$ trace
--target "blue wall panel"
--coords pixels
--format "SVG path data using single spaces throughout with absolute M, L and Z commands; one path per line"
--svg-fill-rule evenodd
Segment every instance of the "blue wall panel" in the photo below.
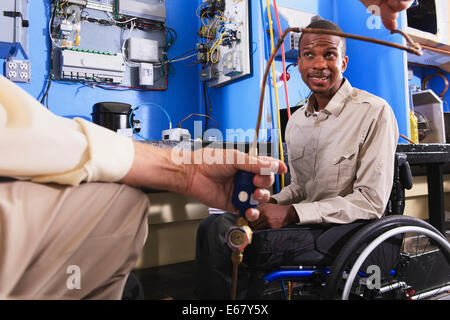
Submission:
M 67 84 L 52 82 L 49 97 L 49 109 L 58 115 L 69 116 L 76 115 L 91 119 L 92 105 L 98 102 L 105 101 L 113 101 L 129 103 L 134 107 L 140 104 L 151 102 L 156 103 L 165 108 L 170 115 L 174 126 L 189 114 L 202 112 L 198 77 L 199 69 L 197 65 L 187 65 L 192 62 L 175 62 L 176 74 L 169 77 L 169 85 L 167 91 L 140 92 L 134 91 L 117 92 L 84 86 L 80 84 Z M 18 84 L 33 96 L 37 98 L 41 96 L 47 80 L 50 66 L 48 52 L 50 45 L 48 38 L 48 24 L 50 13 L 50 0 L 29 2 L 29 16 L 30 23 L 29 34 L 29 52 L 32 76 L 30 84 Z M 197 32 L 199 25 L 195 13 L 200 1 L 171 0 L 166 2 L 167 10 L 167 25 L 175 29 L 178 34 L 178 39 L 168 52 L 169 58 L 177 56 L 190 49 L 194 48 L 197 41 Z M 161 139 L 161 130 L 168 128 L 168 120 L 164 114 L 159 108 L 151 107 L 143 107 L 135 113 L 142 122 L 142 135 L 151 139 Z M 193 132 L 193 121 L 187 121 L 182 124 Z M 4 67 L 2 63 L 2 72 Z

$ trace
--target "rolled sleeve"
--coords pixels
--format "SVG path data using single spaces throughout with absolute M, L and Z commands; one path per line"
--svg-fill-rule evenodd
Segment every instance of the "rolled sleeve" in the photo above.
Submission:
M 296 211 L 299 218 L 299 224 L 317 224 L 322 222 L 322 218 L 321 213 L 318 209 L 315 203 L 311 202 L 303 202 L 301 203 L 293 204 L 293 206 Z
M 80 118 L 72 119 L 57 116 L 52 113 L 21 88 L 0 75 L 0 150 L 4 151 L 0 160 L 0 176 L 9 176 L 36 182 L 51 182 L 60 184 L 77 185 L 84 181 L 91 182 L 95 181 L 112 182 L 120 180 L 131 168 L 134 158 L 134 146 L 132 140 L 118 134 L 112 131 Z
M 131 167 L 134 157 L 134 148 L 132 140 L 102 127 L 80 118 L 74 119 L 80 124 L 87 138 L 90 160 L 84 165 L 88 174 L 87 179 L 88 182 L 95 181 L 114 182 L 119 180 L 124 177 Z

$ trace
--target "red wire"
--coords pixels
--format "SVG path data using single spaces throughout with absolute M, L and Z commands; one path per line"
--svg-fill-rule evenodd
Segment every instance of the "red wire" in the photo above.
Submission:
M 283 76 L 282 74 L 284 85 L 285 93 L 287 109 L 288 118 L 290 118 L 291 114 L 290 112 L 290 108 L 288 96 L 287 83 L 286 76 L 285 55 L 284 42 L 281 46 L 282 58 L 283 72 Z M 276 16 L 278 31 L 280 37 L 282 33 L 281 26 L 279 16 L 277 8 L 276 0 L 273 0 L 275 13 Z

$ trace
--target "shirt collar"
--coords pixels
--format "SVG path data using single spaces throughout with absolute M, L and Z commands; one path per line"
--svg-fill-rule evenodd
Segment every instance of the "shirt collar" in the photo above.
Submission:
M 349 82 L 348 79 L 344 78 L 344 82 L 337 92 L 334 95 L 327 105 L 324 110 L 330 114 L 332 114 L 337 117 L 338 117 L 345 105 L 347 101 L 351 96 L 353 88 Z M 306 116 L 313 115 L 315 110 L 314 107 L 315 99 L 313 94 L 308 100 L 305 112 Z

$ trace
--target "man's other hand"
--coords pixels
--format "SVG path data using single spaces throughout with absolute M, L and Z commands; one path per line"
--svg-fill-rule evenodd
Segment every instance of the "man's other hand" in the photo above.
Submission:
M 257 208 L 259 211 L 259 218 L 256 220 L 249 223 L 250 227 L 257 230 L 258 229 L 272 228 L 273 229 L 277 228 L 281 228 L 291 224 L 299 222 L 298 216 L 295 209 L 292 205 L 281 205 L 270 203 L 265 203 L 258 206 Z

